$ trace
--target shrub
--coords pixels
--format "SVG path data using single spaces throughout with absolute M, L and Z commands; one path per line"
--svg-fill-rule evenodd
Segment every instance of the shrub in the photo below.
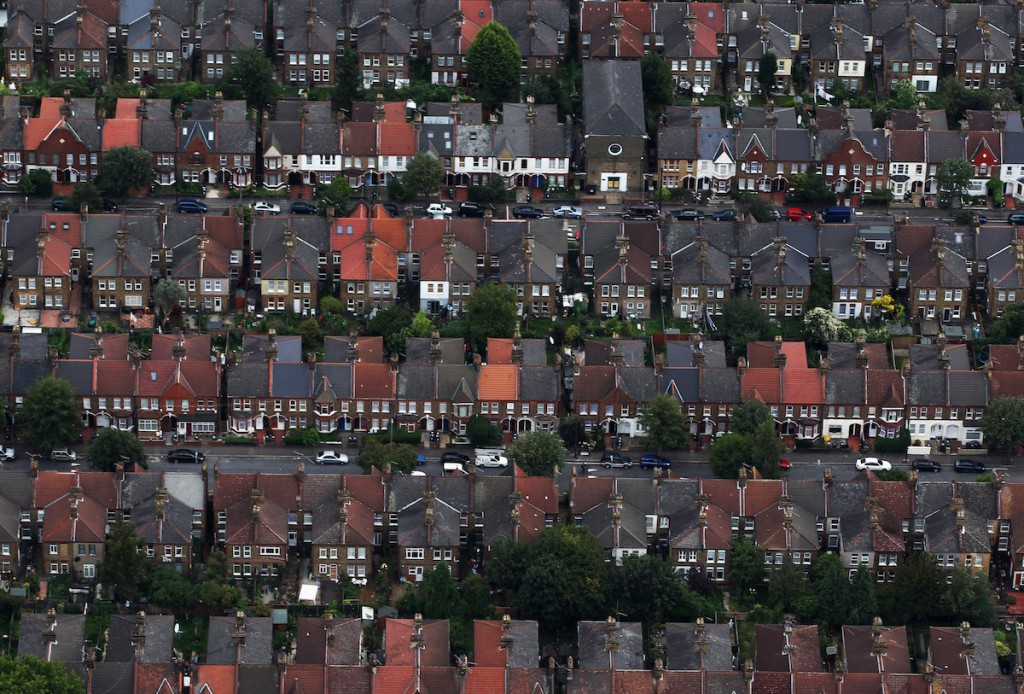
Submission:
M 284 439 L 285 444 L 295 446 L 316 446 L 320 444 L 321 440 L 319 432 L 314 428 L 291 429 Z

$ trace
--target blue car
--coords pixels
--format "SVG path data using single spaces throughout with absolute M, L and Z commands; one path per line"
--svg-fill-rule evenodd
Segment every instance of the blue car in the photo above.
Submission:
M 206 213 L 208 208 L 206 204 L 192 199 L 182 199 L 177 202 L 177 208 L 179 213 Z
M 666 458 L 653 454 L 644 454 L 641 458 L 640 465 L 641 469 L 646 469 L 661 468 L 666 469 L 670 467 L 670 463 Z

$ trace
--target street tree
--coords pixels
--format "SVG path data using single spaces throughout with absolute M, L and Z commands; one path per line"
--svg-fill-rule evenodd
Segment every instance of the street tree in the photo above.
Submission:
M 100 566 L 100 582 L 112 591 L 116 601 L 135 601 L 140 597 L 147 582 L 150 565 L 145 553 L 143 540 L 137 536 L 135 526 L 130 523 L 119 522 L 111 524 L 107 537 L 104 556 Z
M 745 354 L 747 342 L 770 339 L 775 335 L 775 327 L 768 315 L 761 309 L 758 303 L 747 297 L 738 296 L 730 299 L 724 304 L 722 315 L 718 322 L 719 331 L 724 339 L 731 353 L 736 356 Z
M 730 556 L 730 567 L 729 574 L 730 580 L 737 593 L 744 594 L 763 586 L 766 573 L 763 548 L 746 539 L 733 540 Z
M 146 595 L 149 603 L 171 610 L 177 614 L 190 613 L 194 610 L 197 603 L 196 587 L 188 577 L 167 566 L 160 565 L 151 567 Z
M 243 48 L 232 52 L 233 63 L 225 78 L 225 86 L 238 85 L 245 97 L 249 106 L 254 107 L 260 110 L 269 105 L 276 97 L 280 90 L 275 80 L 275 72 L 273 64 L 262 50 L 255 48 Z
M 139 147 L 125 146 L 113 148 L 103 154 L 100 176 L 100 183 L 103 189 L 113 194 L 124 195 L 131 189 L 147 189 L 154 181 L 154 171 L 152 165 L 152 156 L 150 152 Z
M 14 657 L 8 655 L 0 657 L 0 691 L 16 694 L 85 694 L 85 686 L 81 678 L 62 663 L 45 661 L 32 656 Z
M 804 316 L 804 332 L 807 338 L 820 347 L 826 346 L 830 343 L 838 341 L 844 325 L 829 309 L 819 307 L 809 310 Z
M 748 435 L 753 434 L 763 422 L 772 421 L 771 413 L 767 406 L 756 400 L 750 400 L 739 403 L 731 409 L 729 431 L 733 433 Z
M 675 90 L 675 83 L 669 64 L 659 53 L 649 52 L 641 59 L 641 73 L 644 98 L 647 104 L 658 105 L 668 105 L 672 103 Z
M 751 215 L 758 223 L 766 223 L 772 221 L 773 213 L 777 212 L 775 207 L 770 200 L 755 194 L 746 193 L 740 195 L 737 200 L 737 207 L 743 215 Z
M 80 422 L 80 410 L 70 383 L 64 379 L 50 376 L 38 380 L 28 389 L 16 418 L 23 435 L 27 440 L 43 452 L 66 446 L 78 437 Z
M 966 193 L 973 175 L 973 165 L 965 159 L 950 159 L 943 162 L 937 176 L 937 183 L 941 195 L 950 201 L 952 207 L 960 207 L 962 196 Z
M 471 83 L 476 86 L 482 101 L 492 105 L 517 100 L 519 90 L 522 59 L 517 44 L 504 26 L 495 22 L 490 22 L 478 31 L 466 54 L 465 62 L 468 76 Z
M 757 80 L 762 89 L 762 93 L 766 96 L 770 93 L 775 83 L 776 77 L 778 70 L 778 58 L 774 52 L 768 50 L 759 60 L 758 65 Z
M 131 471 L 137 467 L 147 468 L 146 454 L 138 438 L 133 432 L 110 428 L 105 428 L 94 438 L 88 449 L 88 458 L 90 466 L 93 470 L 108 472 L 114 471 L 118 463 L 123 463 L 125 470 Z
M 599 619 L 605 616 L 606 591 L 610 575 L 605 551 L 594 535 L 586 527 L 563 524 L 558 524 L 541 532 L 529 554 L 530 560 L 513 600 L 513 607 L 523 618 L 539 620 L 542 628 L 555 631 L 575 628 L 580 619 Z
M 506 451 L 506 455 L 513 464 L 517 465 L 530 476 L 553 476 L 557 467 L 564 462 L 566 453 L 564 443 L 558 435 L 552 432 L 537 429 L 519 435 L 515 441 L 509 445 Z
M 383 471 L 388 463 L 393 472 L 408 474 L 416 468 L 416 449 L 409 444 L 387 443 L 382 443 L 372 439 L 366 439 L 358 460 L 359 465 L 368 470 L 373 467 Z
M 981 425 L 986 441 L 1000 449 L 1012 451 L 1024 443 L 1024 398 L 1011 396 L 1002 396 L 991 400 L 983 413 Z
M 445 169 L 436 157 L 424 152 L 419 152 L 408 161 L 405 172 L 401 177 L 405 190 L 414 196 L 431 196 L 437 194 L 445 176 Z
M 487 338 L 512 338 L 519 320 L 516 295 L 511 286 L 494 282 L 487 282 L 477 287 L 465 303 L 465 308 L 469 325 L 469 338 L 472 346 L 479 354 L 485 354 Z
M 99 189 L 96 184 L 90 181 L 84 181 L 75 184 L 69 197 L 72 210 L 77 212 L 84 206 L 90 211 L 95 213 L 103 211 L 102 200 L 102 196 Z
M 836 193 L 831 189 L 825 178 L 812 167 L 807 171 L 793 175 L 790 180 L 790 187 L 787 193 L 787 199 L 794 202 L 830 205 L 835 204 L 837 197 Z
M 468 197 L 472 201 L 487 205 L 498 205 L 505 202 L 508 191 L 504 178 L 500 175 L 493 173 L 483 185 L 471 185 L 468 190 Z
M 740 470 L 744 464 L 748 463 L 749 453 L 748 435 L 730 432 L 717 439 L 711 450 L 709 460 L 712 471 L 717 477 L 725 479 L 738 479 Z
M 158 307 L 165 316 L 171 313 L 181 306 L 181 302 L 185 301 L 188 295 L 186 289 L 176 281 L 166 278 L 158 281 L 154 287 L 154 299 Z
M 500 433 L 496 425 L 486 418 L 480 415 L 474 415 L 467 421 L 466 435 L 474 446 L 480 447 L 500 443 L 501 439 Z
M 686 428 L 684 415 L 678 399 L 665 393 L 654 396 L 640 412 L 638 418 L 645 432 L 645 442 L 648 447 L 653 447 L 656 453 L 660 453 L 664 449 L 678 449 L 685 445 L 688 435 Z
M 777 478 L 780 474 L 779 462 L 784 446 L 776 430 L 774 421 L 766 421 L 761 423 L 753 433 L 747 436 L 748 446 L 748 460 L 765 478 Z
M 335 215 L 339 216 L 343 215 L 348 205 L 352 193 L 351 188 L 344 177 L 338 176 L 333 179 L 330 183 L 317 185 L 316 190 L 316 194 L 322 208 L 326 212 L 326 207 L 334 207 Z
M 53 180 L 50 173 L 45 169 L 37 168 L 19 177 L 17 185 L 17 191 L 20 195 L 50 197 L 53 192 Z

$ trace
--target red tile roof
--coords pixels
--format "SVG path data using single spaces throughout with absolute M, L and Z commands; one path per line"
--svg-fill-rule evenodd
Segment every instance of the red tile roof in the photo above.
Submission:
M 195 674 L 192 684 L 192 692 L 207 691 L 202 688 L 208 686 L 210 694 L 234 694 L 237 684 L 237 665 L 223 665 L 201 664 L 196 667 Z
M 461 0 L 460 4 L 465 20 L 461 28 L 462 46 L 462 53 L 466 52 L 476 37 L 478 31 L 493 20 L 493 10 L 490 0 Z
M 875 370 L 869 369 L 867 375 L 867 405 L 886 408 L 903 408 L 905 399 L 904 394 L 904 385 L 901 372 L 894 370 Z
M 779 480 L 748 480 L 743 491 L 743 498 L 744 506 L 741 515 L 746 516 L 754 516 L 773 506 L 777 506 L 783 493 L 783 483 Z
M 134 666 L 135 681 L 133 690 L 138 694 L 178 694 L 180 677 L 175 664 L 149 663 L 136 662 Z M 222 694 L 218 690 L 211 694 Z M 229 692 L 234 692 L 232 688 Z
M 478 398 L 482 401 L 517 401 L 519 396 L 519 381 L 520 369 L 519 365 L 501 364 L 486 364 L 481 367 L 478 385 Z
M 415 664 L 416 660 L 409 638 L 414 634 L 414 620 L 386 618 L 385 623 L 385 644 L 386 662 L 391 666 L 410 666 Z M 449 624 L 447 620 L 423 620 L 421 630 L 425 640 L 425 648 L 420 651 L 419 663 L 420 667 L 443 667 L 449 664 Z
M 991 397 L 995 398 L 1008 396 L 1019 397 L 1024 396 L 1024 371 L 993 371 L 989 373 L 991 393 Z
M 378 152 L 377 145 L 377 134 L 376 129 L 377 123 L 348 122 L 343 125 L 342 147 L 344 156 L 377 156 Z
M 281 677 L 282 694 L 307 694 L 323 692 L 327 692 L 328 686 L 328 669 L 322 665 L 312 665 L 292 664 L 286 668 Z M 215 690 L 214 694 L 218 694 Z
M 414 222 L 411 244 L 412 251 L 423 254 L 432 251 L 437 251 L 442 254 L 438 257 L 443 257 L 442 239 L 446 229 L 446 224 L 444 220 L 420 219 Z M 421 258 L 421 273 L 430 270 L 437 270 L 437 268 L 426 267 L 424 262 Z
M 514 473 L 515 489 L 523 495 L 524 500 L 535 506 L 546 514 L 557 514 L 559 509 L 558 504 L 558 493 L 551 478 L 536 476 L 529 476 L 515 465 Z
M 800 369 L 794 370 L 787 368 L 782 372 L 783 393 L 782 402 L 786 404 L 807 404 L 824 403 L 825 395 L 825 380 L 821 372 L 816 369 Z
M 173 359 L 174 348 L 178 343 L 179 335 L 163 333 L 153 335 L 150 359 L 154 361 L 168 361 Z M 211 339 L 209 334 L 202 335 L 191 335 L 183 337 L 186 359 L 209 360 L 211 352 Z
M 493 667 L 482 666 L 478 663 L 476 667 L 471 667 L 465 681 L 465 694 L 492 694 L 505 691 L 505 666 Z
M 106 538 L 105 528 L 107 508 L 86 496 L 75 503 L 69 496 L 65 496 L 47 506 L 43 526 L 42 541 L 63 543 L 76 542 L 103 543 Z M 75 508 L 76 516 L 72 518 L 71 509 Z
M 773 368 L 748 368 L 742 376 L 741 385 L 741 397 L 742 401 L 756 400 L 765 404 L 777 404 L 781 402 L 781 395 L 780 370 Z
M 112 361 L 104 359 L 94 361 L 95 385 L 95 391 L 97 395 L 130 396 L 135 393 L 136 372 L 131 363 L 127 361 Z
M 513 340 L 505 338 L 492 338 L 487 339 L 487 353 L 488 363 L 493 364 L 511 364 Z
M 708 499 L 709 503 L 722 509 L 731 514 L 739 515 L 739 492 L 736 480 L 717 480 L 707 479 L 701 481 L 701 491 Z
M 473 250 L 478 254 L 486 253 L 488 249 L 487 232 L 483 219 L 475 218 L 454 219 L 449 222 L 451 229 L 457 240 Z M 417 229 L 419 226 L 419 221 L 417 221 Z
M 614 488 L 614 478 L 589 478 L 577 476 L 573 478 L 570 494 L 570 508 L 575 513 L 580 514 L 601 504 L 607 504 Z
M 748 366 L 752 368 L 773 368 L 776 350 L 775 343 L 771 341 L 749 342 L 747 348 L 747 356 Z M 781 342 L 781 352 L 787 356 L 786 370 L 797 368 L 807 369 L 806 344 L 802 342 Z
M 141 121 L 133 115 L 130 119 L 111 119 L 106 121 L 103 126 L 102 141 L 102 148 L 104 152 L 117 147 L 139 147 L 141 140 Z
M 354 382 L 353 397 L 357 399 L 392 399 L 395 394 L 395 375 L 388 364 L 380 363 L 366 363 L 361 361 L 353 365 Z M 368 407 L 366 414 L 370 414 Z
M 380 154 L 384 156 L 402 156 L 411 157 L 417 153 L 418 149 L 417 135 L 412 124 L 404 122 L 384 123 L 380 125 Z M 404 117 L 404 105 L 398 104 L 402 108 Z

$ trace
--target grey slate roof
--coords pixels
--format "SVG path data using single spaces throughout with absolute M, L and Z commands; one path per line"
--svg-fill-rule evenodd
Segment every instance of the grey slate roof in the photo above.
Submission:
M 644 136 L 646 131 L 643 107 L 643 97 L 639 63 L 634 61 L 606 60 L 584 60 L 583 65 L 584 123 L 586 135 L 629 136 Z
M 740 381 L 735 368 L 705 368 L 702 373 L 702 389 L 701 398 L 702 402 L 715 403 L 737 403 L 740 399 Z
M 394 479 L 388 497 L 388 511 L 398 515 L 398 542 L 400 547 L 416 547 L 455 548 L 460 546 L 460 524 L 461 514 L 469 511 L 469 477 L 416 477 L 411 476 Z M 428 501 L 427 491 L 433 492 L 433 525 L 428 527 L 424 522 Z
M 677 341 L 666 343 L 666 365 L 670 367 L 687 367 L 695 365 L 693 360 L 694 350 L 694 343 L 687 341 Z M 703 339 L 698 342 L 697 347 L 704 353 L 704 366 L 710 368 L 724 368 L 726 364 L 724 341 Z
M 247 333 L 242 336 L 242 362 L 265 362 L 267 358 L 267 351 L 270 341 L 269 335 Z M 276 362 L 287 363 L 302 362 L 302 350 L 301 339 L 297 336 L 276 336 L 274 341 L 277 351 Z
M 135 615 L 113 615 L 110 622 L 105 657 L 106 662 L 128 663 L 136 660 L 135 632 L 138 627 L 142 637 L 138 642 L 138 663 L 169 663 L 174 655 L 172 651 L 174 628 L 174 615 L 145 615 L 140 625 L 140 618 Z
M 212 664 L 225 664 L 268 665 L 273 662 L 272 633 L 272 626 L 270 617 L 245 617 L 243 623 L 244 645 L 232 638 L 240 631 L 236 628 L 236 617 L 210 616 L 206 662 Z
M 732 669 L 731 633 L 729 624 L 668 623 L 666 627 L 667 647 L 667 660 L 666 667 L 671 670 L 690 670 L 727 671 Z M 702 655 L 697 644 L 707 644 L 707 650 Z
M 49 661 L 69 664 L 82 662 L 85 631 L 85 615 L 74 615 L 60 614 L 50 615 L 22 612 L 19 630 L 18 656 L 32 656 Z M 46 640 L 43 635 L 51 629 L 51 625 L 55 625 L 56 640 L 52 642 Z
M 692 367 L 680 368 L 667 367 L 662 369 L 658 375 L 659 381 L 659 393 L 674 393 L 682 404 L 699 402 L 699 373 L 697 369 Z
M 826 404 L 849 405 L 860 405 L 866 401 L 866 385 L 865 372 L 860 369 L 852 369 L 836 370 L 827 371 L 826 378 L 826 387 L 825 400 Z
M 640 670 L 644 668 L 643 642 L 641 622 L 615 622 L 611 624 L 604 621 L 597 622 L 581 621 L 578 625 L 579 667 L 591 670 Z M 617 639 L 618 647 L 612 651 L 605 647 L 609 638 Z

